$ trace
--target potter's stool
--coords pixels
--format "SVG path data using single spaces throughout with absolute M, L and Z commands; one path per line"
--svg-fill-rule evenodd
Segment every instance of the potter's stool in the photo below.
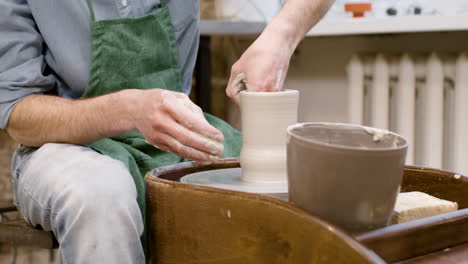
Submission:
M 0 201 L 0 244 L 9 244 L 13 246 L 24 246 L 37 248 L 52 249 L 57 248 L 58 244 L 53 233 L 49 231 L 40 230 L 35 228 L 31 226 L 22 219 L 18 220 L 8 220 L 4 215 L 5 213 L 16 212 L 17 210 L 13 203 L 10 201 Z

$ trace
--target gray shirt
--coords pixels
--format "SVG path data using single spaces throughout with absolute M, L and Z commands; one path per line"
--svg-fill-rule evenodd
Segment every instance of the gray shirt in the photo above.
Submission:
M 10 114 L 16 104 L 25 97 L 32 94 L 52 93 L 62 97 L 73 99 L 80 98 L 87 86 L 90 64 L 90 19 L 86 0 L 0 0 L 0 129 L 6 128 Z M 182 70 L 183 88 L 185 92 L 189 93 L 191 85 L 192 73 L 195 62 L 199 38 L 199 19 L 198 0 L 167 0 L 175 32 L 180 66 Z M 141 17 L 155 9 L 160 0 L 92 0 L 97 20 L 128 17 Z

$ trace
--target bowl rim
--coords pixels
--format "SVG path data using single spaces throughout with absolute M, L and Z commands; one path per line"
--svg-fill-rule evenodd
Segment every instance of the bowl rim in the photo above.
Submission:
M 378 152 L 399 151 L 408 148 L 409 143 L 407 139 L 401 135 L 386 129 L 382 129 L 378 128 L 355 124 L 348 123 L 330 122 L 302 122 L 290 125 L 287 129 L 287 142 L 289 143 L 291 137 L 304 142 L 313 144 L 317 146 L 339 150 L 346 150 L 364 152 Z M 363 147 L 352 147 L 343 145 L 335 144 L 325 144 L 318 140 L 308 138 L 295 134 L 293 130 L 301 127 L 308 126 L 315 126 L 313 125 L 338 126 L 343 126 L 359 128 L 366 129 L 378 130 L 383 131 L 396 137 L 404 141 L 404 144 L 396 147 L 377 147 L 373 148 Z
M 257 92 L 245 90 L 240 91 L 241 96 L 242 95 L 255 96 L 269 96 L 273 97 L 275 96 L 294 95 L 299 94 L 299 92 L 298 90 L 288 89 L 284 89 L 284 90 L 272 92 Z

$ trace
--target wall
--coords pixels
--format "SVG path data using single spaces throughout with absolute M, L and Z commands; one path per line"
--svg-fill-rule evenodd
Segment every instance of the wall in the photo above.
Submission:
M 307 38 L 301 43 L 292 59 L 287 79 L 285 83 L 285 88 L 298 89 L 301 93 L 299 121 L 324 121 L 347 122 L 347 82 L 345 68 L 352 54 L 357 53 L 370 53 L 379 52 L 400 54 L 404 51 L 412 53 L 428 53 L 434 51 L 446 53 L 468 51 L 468 32 L 454 32 L 452 33 L 421 33 L 390 35 L 356 36 L 335 37 Z M 245 38 L 239 40 L 241 50 L 245 49 L 253 40 Z

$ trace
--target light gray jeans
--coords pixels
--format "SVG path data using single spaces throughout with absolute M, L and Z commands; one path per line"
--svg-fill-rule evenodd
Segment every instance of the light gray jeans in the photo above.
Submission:
M 102 155 L 87 147 L 67 144 L 48 144 L 36 149 L 21 146 L 15 153 L 12 163 L 12 178 L 14 186 L 14 200 L 18 209 L 29 223 L 34 226 L 40 226 L 45 230 L 52 230 L 60 244 L 59 252 L 62 264 L 75 263 L 99 263 L 110 264 L 125 263 L 145 263 L 140 237 L 143 231 L 143 220 L 136 199 L 137 194 L 133 180 L 128 170 L 123 163 L 106 156 Z

